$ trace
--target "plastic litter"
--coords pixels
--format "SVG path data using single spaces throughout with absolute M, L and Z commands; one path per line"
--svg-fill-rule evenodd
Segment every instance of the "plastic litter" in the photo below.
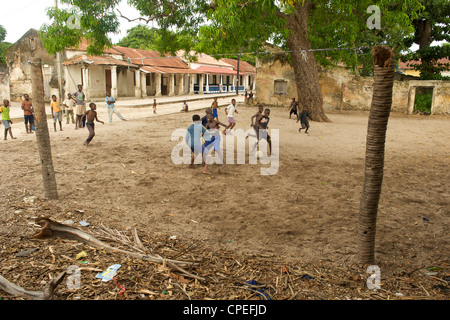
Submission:
M 107 268 L 104 272 L 97 275 L 96 278 L 98 278 L 102 279 L 103 282 L 109 281 L 113 279 L 117 272 L 117 270 L 122 266 L 119 264 L 114 264 Z

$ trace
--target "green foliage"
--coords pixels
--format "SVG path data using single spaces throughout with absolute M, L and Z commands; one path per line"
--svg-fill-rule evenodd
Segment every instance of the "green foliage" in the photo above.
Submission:
M 61 0 L 62 3 L 69 5 L 69 9 L 62 9 L 50 8 L 47 12 L 49 18 L 55 22 L 52 24 L 45 24 L 40 28 L 42 41 L 45 48 L 50 54 L 54 54 L 63 50 L 69 47 L 76 47 L 84 36 L 87 40 L 89 44 L 87 50 L 87 54 L 100 55 L 103 51 L 105 47 L 109 47 L 113 44 L 108 36 L 109 33 L 115 33 L 118 31 L 119 21 L 113 9 L 121 0 L 97 0 L 94 2 L 90 0 Z M 69 18 L 80 15 L 80 23 L 79 28 L 71 28 L 68 24 Z M 76 12 L 76 7 L 80 8 L 81 12 Z
M 431 112 L 432 101 L 433 91 L 429 90 L 424 93 L 416 93 L 415 100 L 415 111 L 422 112 Z
M 6 62 L 5 57 L 5 55 L 6 49 L 12 44 L 4 41 L 6 37 L 7 32 L 5 28 L 4 27 L 0 25 L 0 63 L 4 63 Z
M 133 30 L 119 44 L 128 46 L 150 48 L 161 52 L 174 54 L 177 50 L 182 49 L 188 52 L 193 50 L 219 56 L 220 54 L 264 51 L 267 41 L 288 51 L 287 38 L 296 32 L 296 28 L 288 29 L 287 21 L 292 18 L 297 19 L 297 10 L 304 5 L 312 5 L 309 20 L 309 38 L 312 48 L 363 47 L 383 44 L 390 46 L 398 53 L 406 49 L 404 39 L 413 36 L 414 30 L 411 21 L 417 18 L 417 12 L 422 8 L 420 0 L 364 0 L 360 1 L 344 0 L 205 0 L 153 0 L 128 0 L 129 4 L 138 10 L 144 23 L 156 21 L 160 29 L 156 32 L 142 26 Z M 120 0 L 99 0 L 94 3 L 89 0 L 61 0 L 66 4 L 78 6 L 82 10 L 81 29 L 68 29 L 65 24 L 70 14 L 70 10 L 48 10 L 49 16 L 55 22 L 51 25 L 46 25 L 42 27 L 44 44 L 51 54 L 66 47 L 73 46 L 84 36 L 90 41 L 91 45 L 88 49 L 89 54 L 100 54 L 103 48 L 112 45 L 107 34 L 117 32 L 119 26 L 118 17 L 114 10 Z M 315 53 L 316 60 L 324 66 L 341 62 L 353 70 L 358 70 L 362 64 L 362 74 L 369 75 L 373 69 L 372 54 L 370 50 L 363 52 L 356 50 L 337 50 Z M 369 30 L 366 23 L 370 15 L 366 11 L 370 5 L 378 5 L 381 10 L 381 30 Z M 146 46 L 147 39 L 151 39 L 151 45 Z
M 423 8 L 418 0 L 397 0 L 391 1 L 381 0 L 345 1 L 315 1 L 317 4 L 314 15 L 310 18 L 310 39 L 313 48 L 346 47 L 372 47 L 378 45 L 385 45 L 393 49 L 396 55 L 409 48 L 403 40 L 412 36 L 414 29 L 412 25 L 411 17 L 417 17 L 417 13 Z M 373 61 L 372 50 L 350 50 L 318 52 L 315 56 L 317 61 L 324 66 L 341 62 L 362 75 L 369 76 L 373 75 Z M 381 13 L 381 29 L 369 29 L 366 22 L 373 13 L 367 13 L 367 8 L 372 5 L 379 6 Z
M 127 30 L 127 35 L 118 42 L 117 45 L 120 46 L 138 49 L 143 49 L 154 50 L 153 43 L 157 34 L 158 29 L 154 28 L 150 28 L 144 25 L 139 25 Z
M 441 72 L 450 70 L 450 64 L 439 63 L 438 60 L 446 57 L 450 57 L 450 46 L 445 42 L 450 42 L 450 1 L 446 0 L 421 0 L 425 10 L 420 12 L 418 16 L 412 19 L 412 23 L 415 29 L 413 36 L 404 43 L 410 46 L 414 43 L 419 44 L 419 50 L 406 54 L 401 58 L 405 62 L 409 60 L 421 61 L 420 64 L 415 65 L 415 69 L 420 71 L 421 75 L 421 79 L 427 80 L 432 79 L 445 79 L 441 76 Z M 435 41 L 440 42 L 445 41 L 440 45 L 431 45 Z

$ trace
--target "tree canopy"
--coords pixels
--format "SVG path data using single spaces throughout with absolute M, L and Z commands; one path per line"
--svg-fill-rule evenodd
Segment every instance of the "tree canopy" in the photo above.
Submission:
M 5 54 L 6 50 L 11 44 L 11 43 L 4 41 L 6 37 L 7 33 L 6 29 L 2 26 L 0 24 L 0 63 L 5 63 Z
M 218 57 L 233 53 L 253 53 L 263 50 L 268 41 L 286 50 L 296 75 L 297 86 L 300 102 L 310 106 L 314 119 L 327 121 L 323 111 L 317 72 L 316 60 L 323 65 L 337 62 L 341 62 L 358 72 L 360 64 L 366 67 L 366 74 L 371 72 L 373 63 L 369 51 L 364 54 L 358 48 L 383 44 L 392 47 L 396 53 L 406 49 L 405 39 L 415 34 L 412 23 L 422 8 L 421 0 L 262 0 L 179 0 L 175 2 L 171 0 L 128 0 L 128 4 L 137 9 L 140 15 L 136 18 L 123 16 L 117 9 L 119 0 L 61 0 L 62 3 L 69 5 L 69 9 L 52 9 L 47 12 L 54 23 L 41 27 L 44 47 L 52 54 L 72 46 L 76 46 L 83 36 L 89 41 L 88 54 L 100 54 L 104 48 L 113 45 L 107 34 L 116 33 L 120 28 L 119 18 L 147 23 L 154 20 L 160 29 L 154 43 L 160 52 L 173 54 L 181 49 L 187 52 L 194 50 L 214 55 Z M 368 29 L 367 22 L 371 15 L 366 9 L 375 4 L 379 10 L 380 28 Z M 76 13 L 79 18 L 78 28 L 69 28 L 66 21 Z M 327 49 L 335 49 L 312 53 L 312 49 Z
M 410 46 L 414 43 L 420 46 L 418 50 L 407 55 L 403 59 L 404 61 L 411 60 L 421 61 L 422 63 L 415 65 L 415 69 L 421 71 L 421 79 L 441 79 L 441 71 L 450 70 L 450 65 L 447 63 L 438 63 L 440 59 L 450 57 L 450 46 L 447 44 L 450 43 L 450 2 L 447 0 L 422 0 L 424 8 L 416 18 L 411 20 L 414 27 L 414 32 L 413 36 L 405 41 L 405 46 Z M 436 42 L 438 44 L 432 45 Z

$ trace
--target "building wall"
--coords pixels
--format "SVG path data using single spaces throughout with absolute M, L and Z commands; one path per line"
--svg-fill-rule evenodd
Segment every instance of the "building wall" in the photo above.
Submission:
M 9 72 L 8 68 L 6 64 L 0 64 L 0 104 L 2 104 L 4 99 L 10 100 L 10 91 L 9 76 Z
M 374 81 L 372 77 L 357 77 L 349 73 L 347 69 L 339 67 L 329 68 L 319 71 L 319 80 L 324 104 L 323 105 L 325 111 L 334 110 L 369 110 L 372 102 L 373 86 Z M 294 74 L 292 68 L 288 63 L 284 64 L 278 61 L 274 61 L 263 64 L 257 61 L 256 94 L 255 100 L 257 104 L 264 104 L 276 106 L 288 106 L 293 97 L 298 98 Z M 419 86 L 423 86 L 434 87 L 434 93 L 432 113 L 439 114 L 450 114 L 450 81 L 397 80 L 394 81 L 392 110 L 407 113 L 411 113 L 411 102 L 409 102 L 412 88 Z M 285 80 L 288 88 L 285 93 L 281 94 L 275 92 L 276 84 L 276 80 Z
M 105 67 L 101 66 L 90 66 L 89 69 L 89 85 L 90 83 L 89 89 L 90 97 L 93 98 L 101 97 L 105 97 L 106 91 L 106 86 Z
M 298 101 L 298 96 L 296 88 L 294 72 L 291 66 L 278 60 L 272 61 L 268 63 L 261 63 L 258 59 L 256 65 L 257 71 L 255 81 L 255 87 L 256 95 L 255 99 L 256 103 L 259 103 L 278 106 L 289 106 L 294 96 Z M 275 93 L 275 82 L 286 81 L 286 92 L 282 93 L 281 92 Z
M 48 54 L 42 45 L 42 42 L 36 30 L 31 29 L 14 44 L 7 49 L 6 56 L 7 65 L 9 70 L 9 80 L 11 88 L 10 93 L 10 101 L 21 101 L 24 94 L 32 95 L 31 76 L 30 72 L 31 68 L 29 62 L 31 58 L 40 58 L 44 64 L 43 69 L 45 96 L 46 100 L 49 100 L 51 95 L 59 91 L 58 86 L 58 82 L 55 64 L 56 57 Z
M 128 68 L 117 68 L 117 79 L 118 91 L 118 95 L 122 97 L 133 97 L 135 96 L 134 87 L 134 73 L 132 70 L 128 70 Z

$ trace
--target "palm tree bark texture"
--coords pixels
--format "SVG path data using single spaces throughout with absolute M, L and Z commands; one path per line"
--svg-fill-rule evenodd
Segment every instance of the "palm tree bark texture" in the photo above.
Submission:
M 374 65 L 374 82 L 372 102 L 369 117 L 366 144 L 365 171 L 363 188 L 360 201 L 358 238 L 359 248 L 358 253 L 360 262 L 364 264 L 375 264 L 375 244 L 376 226 L 379 202 L 382 186 L 384 167 L 385 146 L 387 126 L 392 103 L 393 85 L 395 69 L 394 68 L 395 59 L 393 50 L 382 46 L 373 47 Z
M 49 199 L 57 199 L 58 197 L 57 188 L 54 169 L 52 159 L 52 154 L 46 112 L 45 112 L 44 89 L 42 66 L 42 61 L 38 57 L 31 60 L 32 97 L 35 120 L 35 130 L 41 164 L 41 168 L 43 180 L 44 192 L 45 197 Z

